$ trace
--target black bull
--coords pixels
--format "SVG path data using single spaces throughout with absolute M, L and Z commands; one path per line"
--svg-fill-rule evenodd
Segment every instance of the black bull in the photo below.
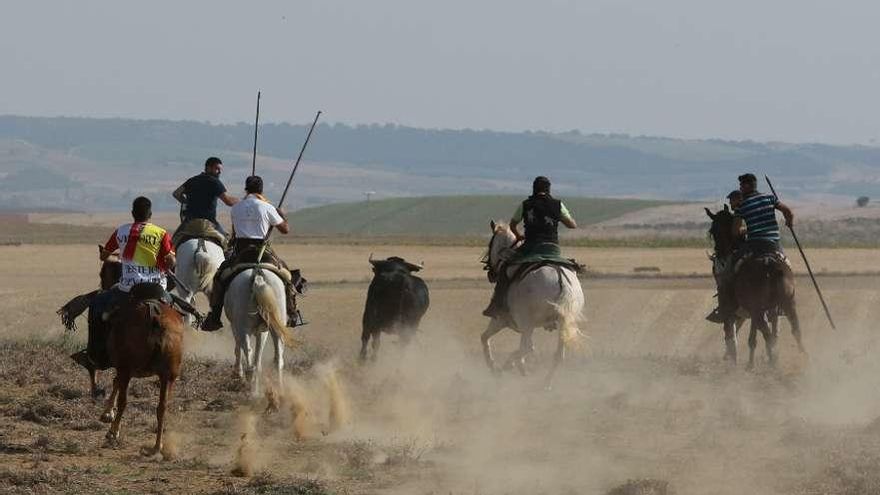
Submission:
M 429 307 L 429 294 L 427 286 L 423 280 L 412 274 L 422 268 L 396 256 L 383 260 L 369 260 L 373 267 L 374 276 L 369 286 L 363 319 L 362 346 L 360 357 L 364 361 L 367 356 L 367 347 L 371 337 L 373 350 L 372 359 L 376 359 L 380 343 L 381 332 L 399 335 L 403 343 L 407 343 L 417 330 L 420 322 Z

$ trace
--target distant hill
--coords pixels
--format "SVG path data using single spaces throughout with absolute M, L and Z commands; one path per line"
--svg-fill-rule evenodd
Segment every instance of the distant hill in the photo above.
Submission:
M 399 198 L 336 204 L 298 210 L 290 217 L 296 232 L 308 235 L 346 234 L 359 235 L 454 235 L 462 236 L 486 234 L 490 219 L 508 220 L 523 197 L 511 196 L 437 196 L 433 197 Z M 656 206 L 672 204 L 664 201 L 587 198 L 562 198 L 580 225 L 586 226 L 618 217 L 624 214 Z
M 375 197 L 481 194 L 503 195 L 526 193 L 534 175 L 550 175 L 556 194 L 574 197 L 633 197 L 673 200 L 721 199 L 735 184 L 735 176 L 745 171 L 772 176 L 785 199 L 823 198 L 849 204 L 858 196 L 880 197 L 880 147 L 711 140 L 688 140 L 615 134 L 599 134 L 420 129 L 393 125 L 363 125 L 321 124 L 317 129 L 291 196 L 291 209 L 361 199 L 365 191 L 376 191 Z M 55 207 L 89 211 L 125 209 L 136 194 L 148 194 L 160 210 L 176 208 L 170 192 L 189 176 L 199 172 L 206 156 L 219 155 L 226 165 L 223 179 L 232 192 L 240 191 L 249 169 L 253 132 L 252 124 L 222 125 L 185 121 L 0 116 L 0 208 Z M 305 125 L 267 124 L 260 127 L 260 154 L 257 171 L 265 178 L 269 197 L 277 198 L 307 130 Z M 46 185 L 30 182 L 45 176 Z M 27 178 L 28 190 L 16 186 Z

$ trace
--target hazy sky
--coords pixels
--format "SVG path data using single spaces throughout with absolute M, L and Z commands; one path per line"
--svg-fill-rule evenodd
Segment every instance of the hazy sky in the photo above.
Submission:
M 256 89 L 263 90 L 263 121 L 307 122 L 318 108 L 326 111 L 326 120 L 353 123 L 391 122 L 420 127 L 563 130 L 738 139 L 867 143 L 880 138 L 880 1 L 744 0 L 603 0 L 599 1 L 513 0 L 419 0 L 207 1 L 6 1 L 0 17 L 0 114 L 189 119 L 222 122 L 252 121 Z

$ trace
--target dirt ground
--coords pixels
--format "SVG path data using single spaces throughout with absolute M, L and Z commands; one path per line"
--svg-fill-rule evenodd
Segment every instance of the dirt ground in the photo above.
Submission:
M 555 337 L 542 331 L 537 336 L 538 352 L 526 378 L 512 372 L 493 378 L 482 361 L 478 336 L 487 323 L 480 313 L 491 291 L 479 266 L 480 248 L 282 245 L 283 256 L 302 268 L 314 287 L 301 304 L 311 324 L 295 332 L 301 344 L 288 352 L 286 388 L 312 410 L 306 426 L 292 421 L 288 398 L 279 413 L 264 415 L 266 400 L 250 401 L 245 386 L 232 376 L 230 334 L 187 332 L 185 370 L 171 408 L 172 460 L 141 457 L 139 449 L 154 440 L 156 380 L 137 380 L 123 424 L 121 446 L 103 448 L 105 425 L 99 422 L 100 406 L 88 398 L 86 377 L 66 355 L 83 345 L 85 321 L 76 334 L 65 334 L 53 311 L 72 296 L 95 288 L 97 264 L 93 246 L 0 246 L 0 493 L 439 494 L 872 494 L 880 493 L 880 369 L 873 354 L 877 346 L 874 323 L 880 316 L 880 275 L 839 276 L 831 273 L 880 269 L 880 252 L 868 250 L 816 250 L 810 255 L 840 330 L 830 331 L 807 279 L 798 279 L 799 301 L 809 356 L 799 355 L 782 321 L 780 367 L 769 369 L 759 340 L 757 370 L 745 372 L 746 336 L 740 335 L 741 363 L 733 369 L 722 363 L 723 345 L 718 327 L 702 320 L 714 304 L 712 280 L 690 276 L 709 269 L 704 251 L 691 249 L 584 249 L 568 251 L 600 274 L 630 275 L 637 266 L 657 266 L 664 278 L 586 277 L 585 346 L 566 363 L 550 392 L 542 388 Z M 405 349 L 385 337 L 377 364 L 358 366 L 360 319 L 370 272 L 366 260 L 371 252 L 380 257 L 396 254 L 424 263 L 433 301 L 417 341 Z M 495 340 L 501 358 L 516 347 L 517 336 L 508 330 Z M 330 405 L 343 405 L 342 428 L 332 429 L 328 418 Z M 231 470 L 242 461 L 252 476 L 238 478 Z M 328 377 L 337 377 L 341 387 L 328 387 Z

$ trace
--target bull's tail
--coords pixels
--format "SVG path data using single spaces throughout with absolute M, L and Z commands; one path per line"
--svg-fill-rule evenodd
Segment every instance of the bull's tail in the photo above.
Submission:
M 291 343 L 290 339 L 287 333 L 286 322 L 279 317 L 279 308 L 272 287 L 265 280 L 263 274 L 255 274 L 253 284 L 253 295 L 256 306 L 257 314 L 261 317 L 275 337 L 279 339 L 286 345 Z

